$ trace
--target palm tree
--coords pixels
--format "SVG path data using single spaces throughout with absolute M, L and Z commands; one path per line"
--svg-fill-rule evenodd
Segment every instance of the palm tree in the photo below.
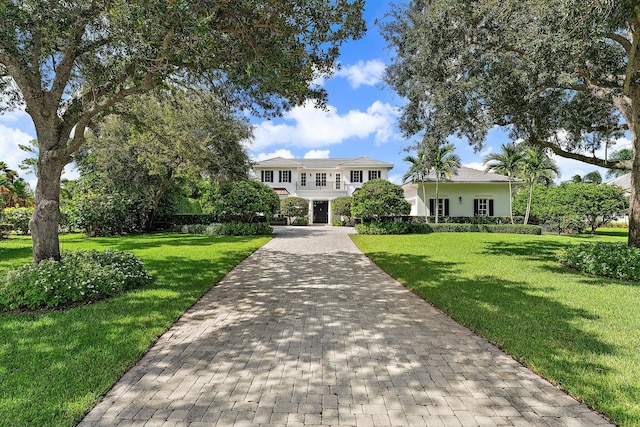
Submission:
M 587 183 L 600 184 L 602 183 L 602 178 L 601 174 L 597 171 L 593 171 L 589 173 L 588 173 L 584 176 L 582 181 Z
M 507 176 L 509 180 L 509 192 L 510 196 L 509 201 L 509 211 L 512 225 L 514 223 L 512 209 L 513 192 L 512 189 L 512 181 L 518 174 L 522 165 L 523 153 L 521 148 L 514 143 L 510 143 L 501 145 L 501 152 L 488 154 L 483 161 L 486 166 L 485 171 Z
M 423 200 L 425 211 L 425 222 L 428 217 L 427 209 L 426 188 L 424 182 L 430 170 L 428 158 L 424 150 L 420 150 L 416 156 L 409 155 L 402 160 L 411 164 L 411 166 L 407 172 L 403 177 L 403 184 L 410 180 L 415 182 L 422 183 Z
M 609 159 L 611 161 L 618 161 L 633 160 L 633 150 L 628 148 L 623 148 L 618 151 L 614 152 Z M 631 173 L 631 171 L 626 169 L 609 169 L 606 175 L 607 178 L 617 178 Z
M 453 175 L 457 175 L 457 171 L 461 164 L 461 160 L 458 155 L 454 154 L 455 148 L 454 144 L 447 144 L 447 145 L 440 147 L 437 151 L 431 163 L 430 171 L 435 175 L 436 186 L 435 184 L 435 222 L 438 223 L 439 197 L 438 193 L 439 189 L 439 181 L 445 179 L 450 179 Z
M 533 189 L 535 184 L 551 185 L 556 177 L 560 177 L 560 171 L 555 161 L 549 157 L 543 149 L 537 148 L 528 148 L 524 154 L 522 168 L 520 173 L 528 188 L 529 193 L 524 222 L 524 225 L 528 223 L 531 205 Z

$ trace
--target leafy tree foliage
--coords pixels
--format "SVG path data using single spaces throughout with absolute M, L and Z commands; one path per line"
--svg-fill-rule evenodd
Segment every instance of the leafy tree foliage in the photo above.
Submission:
M 303 198 L 299 197 L 287 197 L 280 202 L 280 213 L 285 216 L 289 218 L 291 222 L 295 221 L 298 218 L 308 215 L 309 211 L 309 201 Z
M 450 179 L 453 175 L 457 175 L 457 171 L 461 164 L 460 157 L 456 154 L 454 154 L 455 146 L 452 144 L 447 144 L 437 149 L 431 163 L 430 171 L 435 177 L 435 196 L 436 200 L 439 200 L 439 181 Z M 436 207 L 435 214 L 435 223 L 438 223 L 438 210 Z
M 430 163 L 427 152 L 424 150 L 419 150 L 416 156 L 410 155 L 405 157 L 402 161 L 409 163 L 410 167 L 403 177 L 403 183 L 410 181 L 417 183 L 425 181 L 430 171 Z M 426 186 L 422 185 L 422 198 L 424 202 L 425 222 L 428 215 L 426 191 Z
M 333 71 L 340 46 L 347 39 L 360 37 L 365 30 L 362 18 L 363 0 L 252 1 L 232 0 L 224 2 L 201 0 L 145 0 L 130 2 L 108 0 L 51 2 L 47 0 L 34 0 L 26 2 L 3 2 L 0 7 L 0 111 L 23 106 L 34 121 L 38 142 L 38 184 L 35 191 L 36 203 L 32 226 L 34 261 L 60 257 L 57 229 L 59 213 L 60 176 L 64 166 L 72 161 L 72 155 L 84 144 L 85 133 L 101 115 L 111 112 L 125 98 L 149 91 L 172 80 L 192 81 L 215 88 L 236 103 L 237 107 L 266 114 L 275 114 L 311 99 L 324 103 L 327 94 L 313 83 L 320 76 L 327 76 Z
M 353 194 L 351 205 L 351 215 L 366 221 L 374 220 L 386 216 L 395 216 L 408 215 L 411 210 L 411 205 L 404 197 L 404 193 L 402 187 L 383 179 L 377 179 L 365 182 L 359 190 Z
M 252 180 L 241 180 L 243 181 L 229 182 L 220 185 L 217 196 L 217 204 L 216 209 L 219 215 L 226 221 L 231 222 L 235 221 L 248 223 L 255 222 L 259 215 L 263 215 L 267 218 L 271 218 L 280 209 L 280 200 L 276 192 L 268 186 L 260 182 Z
M 610 159 L 612 161 L 618 162 L 627 161 L 632 161 L 634 155 L 632 149 L 623 148 L 611 154 Z M 608 178 L 617 178 L 621 176 L 629 174 L 631 170 L 625 169 L 608 169 L 606 176 Z
M 451 133 L 466 137 L 477 149 L 481 148 L 489 130 L 498 125 L 508 129 L 512 138 L 550 149 L 556 154 L 606 168 L 632 169 L 632 193 L 629 244 L 640 247 L 640 81 L 637 77 L 640 72 L 640 14 L 636 0 L 599 0 L 587 2 L 575 0 L 510 0 L 497 2 L 492 0 L 413 0 L 405 5 L 394 7 L 390 20 L 383 24 L 384 35 L 397 54 L 387 71 L 386 81 L 408 100 L 402 111 L 401 128 L 408 136 L 421 134 L 420 145 L 434 151 Z M 632 161 L 596 157 L 597 150 L 610 147 L 623 131 L 629 131 L 635 156 Z
M 125 194 L 133 212 L 140 212 L 140 220 L 136 222 L 137 230 L 152 230 L 157 212 L 168 191 L 178 186 L 180 179 L 189 176 L 199 179 L 205 177 L 212 181 L 220 181 L 247 178 L 248 159 L 240 142 L 252 136 L 246 119 L 234 116 L 229 107 L 208 92 L 162 91 L 150 93 L 122 103 L 119 107 L 119 115 L 110 115 L 101 120 L 89 134 L 85 144 L 76 155 L 77 163 L 83 177 L 85 189 L 92 192 L 105 195 L 107 199 L 114 193 Z
M 593 234 L 597 228 L 612 221 L 617 217 L 625 213 L 628 208 L 628 200 L 623 190 L 616 186 L 601 184 L 579 183 L 565 183 L 556 187 L 547 187 L 540 185 L 535 186 L 533 193 L 531 208 L 531 214 L 548 225 L 555 227 L 560 231 L 571 230 L 581 232 L 588 227 Z M 526 193 L 520 193 L 514 202 L 514 209 L 519 213 L 525 212 L 527 203 L 527 197 Z
M 338 197 L 332 201 L 332 211 L 334 215 L 347 217 L 351 217 L 351 208 L 352 196 L 341 196 L 343 197 Z

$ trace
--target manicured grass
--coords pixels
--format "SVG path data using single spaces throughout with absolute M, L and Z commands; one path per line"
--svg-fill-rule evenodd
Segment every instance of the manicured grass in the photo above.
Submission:
M 67 310 L 35 313 L 0 313 L 0 426 L 73 426 L 106 393 L 118 378 L 144 354 L 155 340 L 190 306 L 236 264 L 265 243 L 270 238 L 219 237 L 167 234 L 87 239 L 77 235 L 63 236 L 61 243 L 62 250 L 114 248 L 136 254 L 156 280 L 152 285 L 108 300 Z M 7 241 L 0 241 L 0 275 L 4 275 L 8 269 L 30 261 L 31 253 L 30 237 L 14 237 Z
M 563 268 L 555 260 L 555 253 L 568 244 L 586 241 L 625 241 L 626 236 L 586 236 L 574 237 L 547 235 L 538 236 L 474 233 L 435 233 L 428 235 L 377 236 L 354 235 L 353 239 L 360 249 L 392 276 L 460 322 L 500 347 L 526 365 L 623 426 L 640 426 L 640 284 L 590 277 Z

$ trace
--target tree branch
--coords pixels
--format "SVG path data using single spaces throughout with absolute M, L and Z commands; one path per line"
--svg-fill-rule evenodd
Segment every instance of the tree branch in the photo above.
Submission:
M 571 159 L 609 169 L 631 170 L 632 166 L 632 160 L 614 161 L 610 161 L 595 157 L 591 157 L 581 154 L 567 151 L 558 146 L 558 145 L 548 141 L 542 140 L 536 140 L 535 143 L 536 144 L 549 149 L 555 154 L 562 157 Z

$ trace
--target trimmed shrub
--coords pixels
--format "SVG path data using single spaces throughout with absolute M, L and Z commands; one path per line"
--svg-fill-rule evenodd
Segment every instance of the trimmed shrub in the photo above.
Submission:
M 411 225 L 405 222 L 381 221 L 374 221 L 372 222 L 356 224 L 355 229 L 359 234 L 376 235 L 405 234 L 409 233 Z
M 79 302 L 93 301 L 118 294 L 150 283 L 151 278 L 145 270 L 141 261 L 134 255 L 120 251 L 108 249 L 102 252 L 94 250 L 90 251 L 77 251 L 62 255 L 61 261 L 44 260 L 37 264 L 30 263 L 8 272 L 4 281 L 0 285 L 0 309 L 32 309 L 57 307 Z
M 621 280 L 638 282 L 640 279 L 640 249 L 628 246 L 623 243 L 597 242 L 599 243 L 584 243 L 571 246 L 559 252 L 557 257 L 559 262 L 566 267 L 572 268 L 589 275 L 611 278 Z
M 15 232 L 25 235 L 29 234 L 29 222 L 33 214 L 34 210 L 33 208 L 16 207 L 14 208 L 7 208 L 4 210 L 5 214 L 5 222 L 12 225 Z
M 6 239 L 10 236 L 13 226 L 12 224 L 0 224 L 0 239 Z
M 620 228 L 625 229 L 629 227 L 629 224 L 626 222 L 611 222 L 602 226 L 605 228 Z
M 375 222 L 358 224 L 354 227 L 359 234 L 426 234 L 436 232 L 485 232 L 492 233 L 521 234 L 540 235 L 542 231 L 541 227 L 537 226 L 517 224 L 503 224 L 499 225 L 491 224 L 468 224 L 446 223 L 413 223 L 394 221 L 379 221 Z
M 291 224 L 291 225 L 296 226 L 306 226 L 310 223 L 309 222 L 306 218 L 296 218 Z
M 261 215 L 267 218 L 273 217 L 280 207 L 280 201 L 279 197 L 275 191 L 267 185 L 257 181 L 251 180 L 242 180 L 244 181 L 230 182 L 222 184 L 219 189 L 216 200 L 216 211 L 225 222 L 234 222 L 247 223 L 255 221 L 257 217 Z
M 351 215 L 360 218 L 365 222 L 378 220 L 382 217 L 408 215 L 411 210 L 411 205 L 404 197 L 404 192 L 401 186 L 392 183 L 383 179 L 374 179 L 363 184 L 361 188 L 352 196 L 351 203 Z
M 278 225 L 282 226 L 287 225 L 288 221 L 286 217 L 274 217 L 267 220 L 270 225 Z
M 269 235 L 273 234 L 273 228 L 266 222 L 240 223 L 242 222 L 232 222 L 230 223 L 223 223 L 206 225 L 200 224 L 183 225 L 181 228 L 181 232 L 185 234 L 201 234 L 214 236 L 219 235 L 249 236 L 256 235 Z
M 303 198 L 299 197 L 292 196 L 281 200 L 280 205 L 280 211 L 281 215 L 289 218 L 293 222 L 309 214 L 309 201 Z

